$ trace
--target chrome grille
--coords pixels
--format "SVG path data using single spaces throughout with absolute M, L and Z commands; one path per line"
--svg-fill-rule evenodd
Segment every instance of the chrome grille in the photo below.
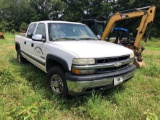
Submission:
M 106 58 L 96 59 L 96 64 L 98 65 L 99 64 L 112 63 L 116 63 L 121 61 L 128 60 L 129 61 L 130 60 L 130 56 L 128 55 L 126 56 L 114 57 L 110 58 Z M 129 67 L 129 63 L 127 64 L 125 64 L 118 67 L 114 66 L 116 67 L 106 68 L 104 68 L 96 69 L 97 73 L 101 73 L 110 72 L 118 71 L 123 69 L 127 69 L 125 68 Z
M 119 67 L 109 68 L 96 69 L 96 73 L 100 73 L 113 72 L 121 70 L 126 68 L 130 66 L 127 64 L 125 65 L 123 65 Z
M 129 59 L 131 57 L 128 55 L 126 56 L 114 57 L 108 58 L 104 58 L 96 59 L 96 64 L 97 64 L 105 63 L 116 62 Z

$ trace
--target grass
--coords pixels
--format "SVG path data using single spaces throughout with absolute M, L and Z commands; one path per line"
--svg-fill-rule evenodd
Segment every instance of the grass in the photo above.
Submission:
M 84 119 L 107 120 L 111 119 L 116 120 L 124 119 L 131 120 L 156 120 L 160 119 L 160 51 L 159 47 L 160 45 L 160 41 L 155 39 L 147 42 L 146 49 L 143 54 L 147 67 L 137 70 L 134 77 L 128 82 L 118 87 L 98 93 L 94 93 L 87 95 L 66 100 L 58 97 L 49 92 L 46 86 L 45 80 L 47 75 L 30 63 L 21 65 L 17 62 L 16 57 L 16 53 L 14 47 L 14 35 L 7 33 L 5 35 L 6 40 L 0 40 L 0 119 L 13 120 L 17 119 L 18 120 L 24 119 L 33 120 L 35 119 L 40 120 L 53 120 L 51 119 L 60 120 L 79 120 Z

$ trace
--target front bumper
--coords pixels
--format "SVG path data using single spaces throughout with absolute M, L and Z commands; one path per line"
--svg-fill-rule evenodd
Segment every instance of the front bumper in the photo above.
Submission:
M 66 73 L 65 75 L 66 77 L 68 90 L 69 94 L 74 95 L 76 95 L 88 93 L 92 91 L 93 90 L 97 91 L 98 90 L 105 90 L 105 89 L 114 87 L 114 78 L 119 77 L 123 78 L 123 82 L 125 82 L 134 76 L 134 75 L 136 68 L 134 64 L 126 69 L 119 71 L 107 73 L 101 74 L 85 75 L 75 75 L 70 73 Z

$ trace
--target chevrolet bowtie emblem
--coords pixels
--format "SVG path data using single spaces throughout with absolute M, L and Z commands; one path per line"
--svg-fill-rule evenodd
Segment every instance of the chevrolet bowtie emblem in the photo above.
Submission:
M 113 64 L 115 65 L 113 66 L 118 67 L 122 65 L 122 63 L 118 62 L 117 62 Z

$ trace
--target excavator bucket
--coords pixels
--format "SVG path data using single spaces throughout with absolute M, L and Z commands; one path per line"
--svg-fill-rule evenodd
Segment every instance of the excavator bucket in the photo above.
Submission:
M 141 62 L 137 61 L 137 60 L 135 57 L 133 64 L 136 65 L 137 68 L 145 67 L 146 65 L 142 60 Z
M 5 39 L 3 34 L 4 33 L 0 32 L 0 39 Z

